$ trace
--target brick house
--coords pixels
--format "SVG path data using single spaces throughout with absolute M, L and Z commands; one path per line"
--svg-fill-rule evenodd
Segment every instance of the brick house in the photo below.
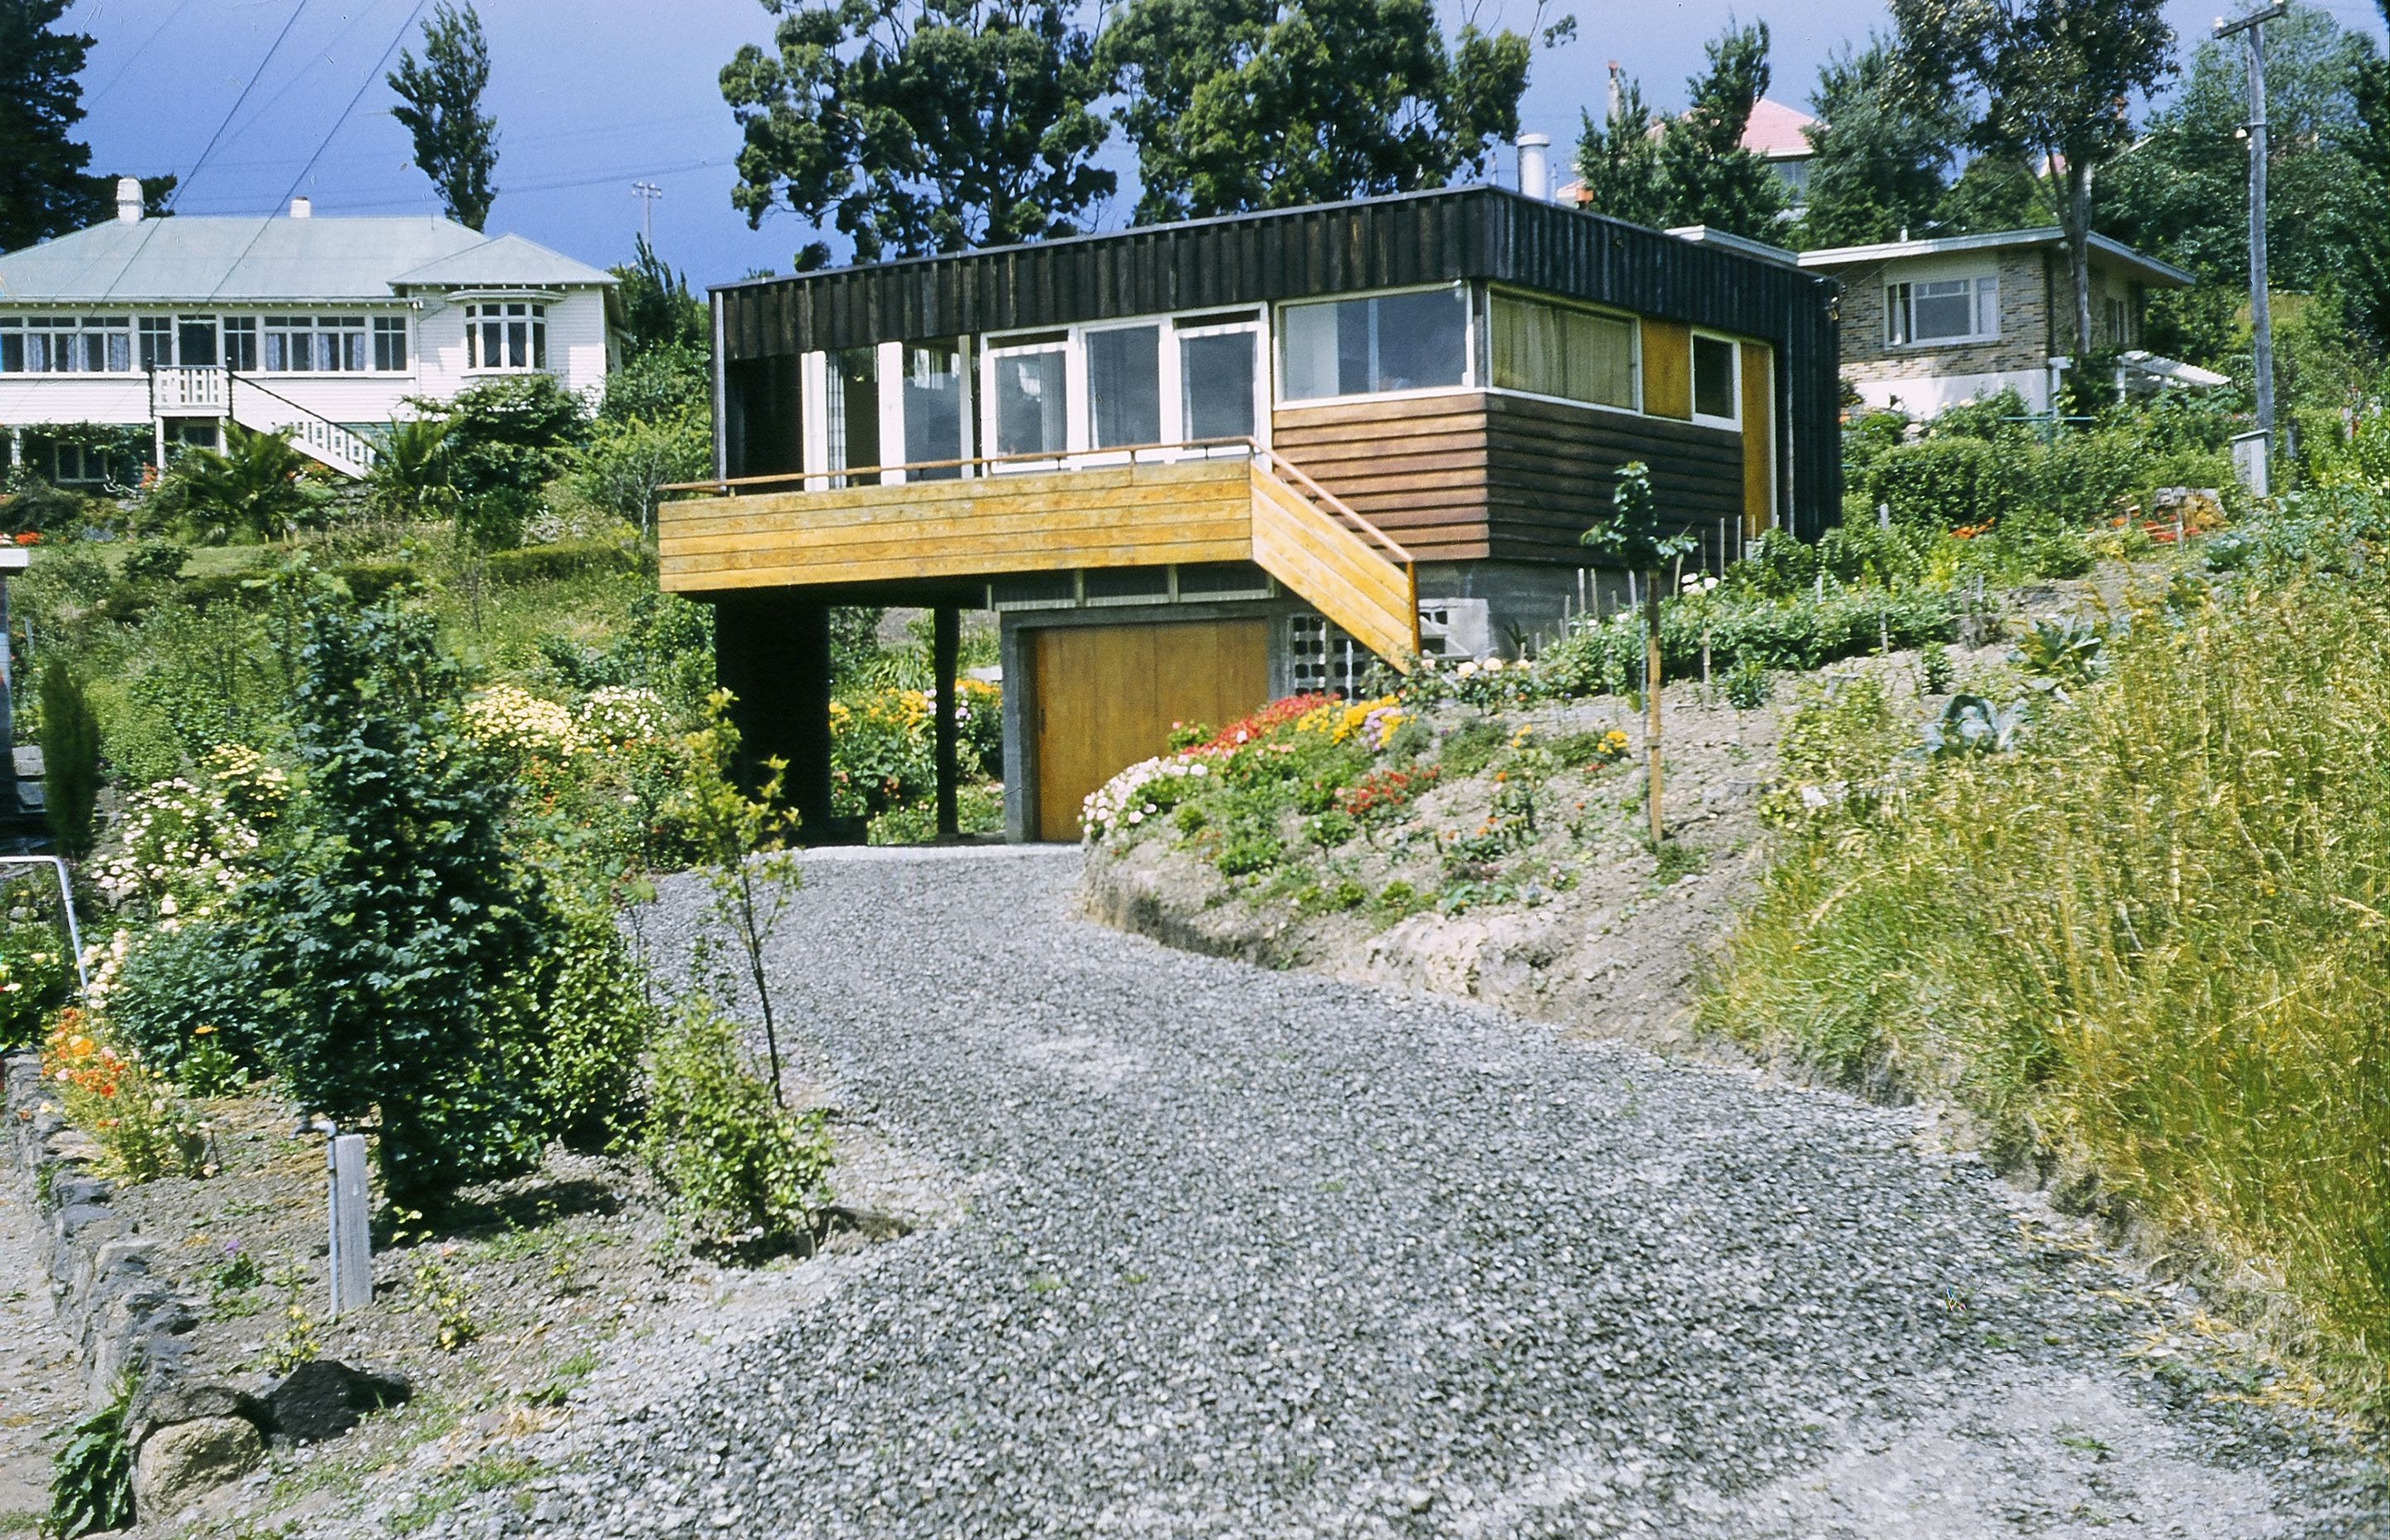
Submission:
M 2073 288 L 2062 232 L 2055 226 L 1811 250 L 1799 255 L 1800 266 L 1837 279 L 1842 287 L 1842 375 L 1867 405 L 1926 417 L 1951 404 L 2014 388 L 2035 412 L 2047 410 L 2073 353 Z M 2191 274 L 2097 234 L 2090 240 L 2093 324 L 2100 348 L 2123 353 L 2127 375 L 2186 379 L 2183 369 L 2139 351 L 2148 295 L 2190 286 Z

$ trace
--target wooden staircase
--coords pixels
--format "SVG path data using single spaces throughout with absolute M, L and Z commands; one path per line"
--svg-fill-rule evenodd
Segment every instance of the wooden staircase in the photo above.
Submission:
M 1252 554 L 1256 564 L 1400 673 L 1409 673 L 1421 654 L 1416 566 L 1408 552 L 1273 450 L 1257 449 L 1252 463 Z
M 222 417 L 253 431 L 288 433 L 293 447 L 343 475 L 361 480 L 371 470 L 379 452 L 362 436 L 284 397 L 251 378 L 221 366 L 191 366 L 151 369 L 150 381 L 152 413 L 154 417 Z

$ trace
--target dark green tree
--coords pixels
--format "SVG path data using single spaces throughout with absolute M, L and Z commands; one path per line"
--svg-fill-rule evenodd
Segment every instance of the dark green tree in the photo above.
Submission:
M 1136 216 L 1141 223 L 1435 187 L 1484 173 L 1497 148 L 1514 136 L 1533 47 L 1527 36 L 1465 26 L 1448 42 L 1433 4 L 1421 0 L 1134 0 L 1106 30 L 1099 51 L 1105 71 L 1121 80 L 1127 98 L 1119 117 L 1138 155 L 1141 192 Z M 1551 42 L 1574 28 L 1563 22 L 1545 34 Z
M 85 115 L 79 78 L 95 38 L 57 27 L 71 0 L 0 0 L 0 251 L 12 250 L 103 221 L 113 210 L 116 178 L 87 173 L 91 150 L 70 135 Z M 152 178 L 145 186 L 145 203 L 151 214 L 163 212 L 162 200 L 175 185 L 175 177 Z
M 635 261 L 609 270 L 619 281 L 615 295 L 623 311 L 627 345 L 625 362 L 632 363 L 650 348 L 672 346 L 702 352 L 707 347 L 709 317 L 706 302 L 692 293 L 685 274 L 662 263 L 643 235 L 636 238 Z
M 1892 0 L 1899 92 L 1912 105 L 1960 99 L 1973 108 L 1972 137 L 1977 148 L 2052 168 L 2063 186 L 2060 210 L 2073 288 L 2073 335 L 2078 358 L 2093 353 L 2094 338 L 2088 280 L 2093 176 L 2133 143 L 2128 101 L 2153 91 L 2175 72 L 2173 32 L 2164 19 L 2164 0 Z
M 1779 221 L 1787 204 L 1787 188 L 1764 158 L 1741 147 L 1752 111 L 1769 82 L 1768 34 L 1765 24 L 1729 29 L 1705 45 L 1710 67 L 1687 82 L 1691 104 L 1683 115 L 1654 123 L 1637 83 L 1622 83 L 1614 120 L 1599 124 L 1587 116 L 1576 159 L 1593 210 L 1634 222 L 1661 227 L 1700 224 L 1760 240 L 1781 239 Z
M 1576 159 L 1577 171 L 1587 188 L 1588 207 L 1596 212 L 1639 225 L 1660 226 L 1669 223 L 1670 202 L 1659 156 L 1659 132 L 1638 83 L 1623 83 L 1609 118 L 1600 123 L 1585 113 Z
M 1710 66 L 1704 74 L 1688 79 L 1691 100 L 1686 112 L 1664 126 L 1660 148 L 1661 169 L 1669 201 L 1671 225 L 1703 225 L 1754 239 L 1781 239 L 1778 223 L 1788 202 L 1786 186 L 1761 155 L 1741 147 L 1752 111 L 1770 82 L 1769 32 L 1764 21 L 1729 29 L 1704 46 Z
M 477 12 L 469 2 L 460 11 L 447 0 L 441 0 L 423 27 L 424 58 L 419 62 L 411 51 L 402 52 L 399 67 L 386 78 L 403 103 L 390 111 L 413 135 L 416 164 L 434 182 L 449 217 L 478 232 L 482 229 L 497 191 L 491 181 L 498 157 L 496 124 L 481 105 L 490 78 L 490 57 Z
M 549 918 L 540 888 L 510 855 L 502 838 L 508 783 L 502 770 L 461 727 L 462 674 L 435 646 L 433 617 L 385 608 L 359 610 L 322 595 L 305 618 L 292 718 L 305 790 L 280 821 L 262 875 L 236 899 L 263 1056 L 304 1106 L 346 1123 L 379 1113 L 379 1161 L 393 1204 L 422 1208 L 461 1181 L 516 1166 L 536 1151 L 543 1123 L 529 1096 L 541 1069 L 527 1030 Z
M 1805 249 L 1866 244 L 1898 239 L 1903 229 L 1921 237 L 1934 229 L 1957 150 L 1970 126 L 1963 115 L 1944 105 L 1917 106 L 1894 94 L 1893 45 L 1873 37 L 1864 51 L 1844 48 L 1822 64 L 1812 103 L 1819 121 L 1807 131 L 1814 152 L 1798 242 Z
M 2360 326 L 2378 340 L 2390 314 L 2390 291 L 2384 290 L 2384 161 L 2381 153 L 2383 56 L 2369 36 L 2340 28 L 2326 11 L 2301 6 L 2267 28 L 2269 276 L 2278 289 L 2311 293 L 2328 285 L 2340 287 Z M 2204 44 L 2195 51 L 2179 93 L 2150 121 L 2144 139 L 2103 174 L 2097 221 L 2101 230 L 2191 270 L 2213 293 L 2200 298 L 2228 317 L 2247 287 L 2247 150 L 2238 130 L 2248 116 L 2244 57 L 2239 41 Z
M 440 450 L 462 531 L 484 547 L 502 548 L 519 542 L 523 525 L 537 508 L 542 487 L 567 468 L 570 452 L 587 441 L 588 417 L 585 404 L 551 375 L 541 373 L 494 380 L 465 391 L 447 402 L 418 400 L 410 404 L 445 427 Z
M 59 853 L 80 860 L 92 847 L 100 779 L 101 739 L 98 720 L 83 679 L 63 656 L 53 655 L 42 669 L 37 688 L 45 764 L 45 818 Z
M 2049 178 L 2037 175 L 2023 157 L 2003 152 L 1975 154 L 1946 192 L 1938 210 L 1937 234 L 1957 235 L 2011 230 L 2058 223 L 2058 204 L 2063 191 Z
M 785 205 L 819 231 L 833 226 L 852 241 L 856 261 L 870 262 L 1078 233 L 1091 206 L 1115 189 L 1117 177 L 1093 161 L 1109 131 L 1093 105 L 1105 93 L 1092 39 L 1064 0 L 761 0 L 777 20 L 774 50 L 746 45 L 722 72 L 719 83 L 745 136 L 732 200 L 757 227 L 766 213 Z M 799 272 L 830 261 L 829 244 L 816 238 L 795 254 Z

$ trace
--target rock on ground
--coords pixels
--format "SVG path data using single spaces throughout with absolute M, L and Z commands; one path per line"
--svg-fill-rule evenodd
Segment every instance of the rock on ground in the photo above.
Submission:
M 202 1418 L 160 1428 L 141 1443 L 132 1473 L 135 1512 L 147 1522 L 169 1516 L 215 1488 L 249 1473 L 263 1457 L 263 1443 L 255 1426 L 242 1418 Z
M 2257 1405 L 2203 1359 L 2170 1302 L 1964 1155 L 1943 1150 L 1924 1116 L 1591 1042 L 1477 1007 L 1175 953 L 1072 917 L 1075 852 L 809 857 L 808 884 L 772 955 L 777 1006 L 842 1118 L 969 1183 L 967 1212 L 869 1251 L 801 1265 L 727 1320 L 690 1316 L 621 1350 L 555 1428 L 519 1445 L 539 1478 L 436 1506 L 425 1534 L 917 1536 L 2320 1536 L 2389 1534 L 2379 1471 L 2300 1413 Z M 702 899 L 689 883 L 670 890 L 649 934 L 682 953 Z

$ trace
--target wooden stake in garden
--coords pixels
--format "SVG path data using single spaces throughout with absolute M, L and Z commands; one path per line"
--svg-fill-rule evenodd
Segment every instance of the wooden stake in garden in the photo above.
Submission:
M 1694 548 L 1695 537 L 1688 533 L 1665 533 L 1657 518 L 1647 463 L 1633 460 L 1620 468 L 1613 491 L 1613 513 L 1580 537 L 1583 545 L 1625 565 L 1630 573 L 1642 572 L 1641 607 L 1645 628 L 1647 803 L 1651 841 L 1655 852 L 1665 838 L 1663 797 L 1662 625 L 1660 578 L 1666 567 Z

